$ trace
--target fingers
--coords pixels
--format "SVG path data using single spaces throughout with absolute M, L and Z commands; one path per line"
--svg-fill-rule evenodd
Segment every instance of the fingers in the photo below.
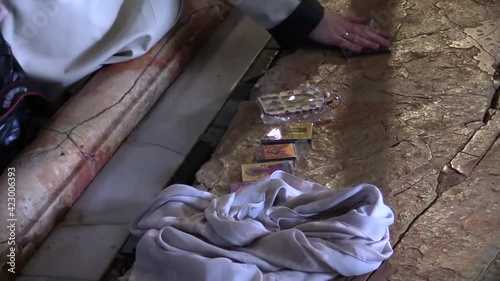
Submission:
M 325 15 L 316 28 L 310 33 L 309 38 L 316 42 L 327 45 L 338 46 L 349 50 L 353 52 L 361 52 L 363 48 L 372 49 L 378 49 L 382 46 L 387 47 L 391 44 L 387 39 L 389 38 L 389 34 L 383 31 L 372 29 L 366 25 L 367 21 L 367 18 L 347 16 L 343 17 L 338 15 L 325 13 Z
M 355 24 L 366 24 L 368 21 L 368 19 L 363 17 L 347 16 L 343 16 L 344 19 L 349 22 Z
M 344 38 L 359 46 L 364 47 L 362 48 L 376 49 L 380 48 L 380 45 L 376 42 L 365 38 L 361 36 L 356 34 L 357 35 L 352 35 L 347 38 Z
M 373 30 L 372 28 L 372 32 L 373 32 L 378 35 L 384 38 L 385 39 L 389 39 L 391 38 L 391 34 L 389 32 L 382 30 Z
M 381 46 L 385 47 L 389 47 L 390 43 L 388 39 L 389 35 L 386 32 L 382 31 L 375 30 L 367 26 L 363 25 L 354 25 L 346 28 L 351 31 L 354 35 L 353 39 L 360 38 L 356 43 L 361 44 L 366 47 L 372 49 L 377 49 Z M 381 36 L 386 34 L 387 38 Z
M 366 25 L 369 20 L 369 19 L 362 17 L 344 16 L 343 19 L 350 23 L 355 24 L 356 26 L 360 25 L 363 27 L 365 27 L 370 30 L 377 35 L 378 35 L 386 39 L 390 39 L 390 33 L 380 29 L 375 29 L 371 28 Z
M 357 53 L 362 51 L 363 47 L 361 46 L 351 42 L 343 38 L 340 37 L 336 39 L 336 43 L 335 41 L 334 44 L 341 47 Z
M 372 30 L 368 28 L 361 32 L 360 31 L 360 36 L 380 46 L 388 47 L 391 45 L 390 44 L 389 40 L 383 37 Z

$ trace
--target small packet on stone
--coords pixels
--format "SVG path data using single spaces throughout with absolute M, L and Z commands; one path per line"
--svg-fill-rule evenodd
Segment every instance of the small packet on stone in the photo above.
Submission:
M 333 113 L 333 109 L 340 104 L 340 97 L 336 92 L 323 89 L 319 87 L 305 87 L 295 90 L 276 93 L 269 93 L 261 95 L 256 99 L 261 110 L 261 119 L 266 124 L 297 123 L 312 123 L 334 119 Z
M 294 145 L 290 143 L 286 144 L 280 144 L 260 145 L 256 150 L 255 157 L 258 162 L 268 162 L 284 160 L 296 160 L 297 157 Z
M 311 142 L 312 140 L 313 123 L 288 123 L 277 126 L 275 126 L 266 129 L 264 134 L 261 139 L 261 144 L 273 144 L 294 143 L 298 141 L 304 141 Z
M 294 174 L 293 165 L 293 161 L 277 161 L 275 162 L 262 163 L 250 164 L 245 164 L 241 166 L 242 178 L 242 182 L 253 182 L 261 179 L 277 171 L 283 171 L 290 174 Z M 241 186 L 241 184 L 233 186 L 236 187 Z

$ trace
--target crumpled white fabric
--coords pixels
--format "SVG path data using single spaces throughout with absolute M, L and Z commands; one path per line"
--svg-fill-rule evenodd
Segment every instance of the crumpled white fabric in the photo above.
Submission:
M 4 37 L 11 46 L 15 56 L 26 72 L 33 77 L 67 86 L 77 81 L 98 69 L 105 64 L 121 62 L 141 56 L 159 41 L 175 24 L 181 11 L 181 0 L 2 0 L 9 12 L 1 25 L 1 30 Z
M 394 221 L 394 215 L 390 208 L 384 204 L 380 191 L 373 185 L 364 184 L 351 188 L 332 190 L 318 184 L 304 181 L 291 175 L 279 171 L 237 193 L 232 193 L 220 197 L 185 185 L 173 185 L 164 190 L 131 226 L 132 234 L 142 236 L 137 248 L 135 265 L 132 270 L 130 280 L 147 281 L 181 280 L 214 281 L 227 280 L 244 281 L 277 280 L 312 281 L 329 280 L 337 275 L 354 276 L 368 273 L 378 268 L 393 252 L 389 239 L 389 227 Z

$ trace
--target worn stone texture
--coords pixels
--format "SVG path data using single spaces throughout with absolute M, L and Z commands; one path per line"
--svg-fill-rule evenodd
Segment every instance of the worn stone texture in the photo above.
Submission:
M 10 165 L 16 169 L 16 193 L 17 237 L 18 251 L 16 257 L 17 273 L 58 221 L 71 206 L 120 145 L 125 138 L 164 92 L 225 17 L 230 8 L 226 0 L 210 1 L 186 1 L 184 13 L 176 27 L 163 38 L 152 50 L 142 57 L 132 61 L 105 67 L 96 73 L 90 81 L 61 109 L 48 126 L 28 148 Z M 3 227 L 0 233 L 0 263 L 5 271 L 8 232 Z M 0 177 L 0 206 L 7 206 L 7 172 Z M 7 207 L 0 209 L 0 217 L 5 220 L 8 216 Z
M 394 256 L 379 269 L 369 280 L 408 280 L 408 276 L 412 276 L 412 280 L 476 280 L 492 263 L 498 263 L 497 254 L 500 254 L 500 163 L 500 141 L 496 141 L 493 146 L 466 180 L 444 192 L 428 210 L 419 217 L 398 244 Z M 495 280 L 499 280 L 497 275 Z
M 253 94 L 293 89 L 301 85 L 314 85 L 337 90 L 342 98 L 342 103 L 335 111 L 335 120 L 315 125 L 313 143 L 307 154 L 296 162 L 296 174 L 303 178 L 321 183 L 333 188 L 344 187 L 366 182 L 378 185 L 397 216 L 391 231 L 391 240 L 395 248 L 395 256 L 374 274 L 357 278 L 363 280 L 472 280 L 482 272 L 495 272 L 495 260 L 500 248 L 499 181 L 498 140 L 500 129 L 496 112 L 498 83 L 493 74 L 493 42 L 500 42 L 499 21 L 500 2 L 491 0 L 360 1 L 328 1 L 322 3 L 331 10 L 359 15 L 371 15 L 380 20 L 387 15 L 392 18 L 381 24 L 393 34 L 393 55 L 343 59 L 336 49 L 314 49 L 302 50 L 282 56 L 257 84 Z M 218 194 L 227 193 L 229 183 L 240 180 L 240 164 L 254 162 L 253 153 L 266 126 L 260 122 L 258 109 L 252 102 L 243 105 L 211 160 L 196 174 L 200 187 Z

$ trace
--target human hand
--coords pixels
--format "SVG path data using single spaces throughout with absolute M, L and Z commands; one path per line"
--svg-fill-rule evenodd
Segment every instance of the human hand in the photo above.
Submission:
M 366 25 L 367 19 L 363 18 L 346 16 L 341 16 L 333 14 L 325 13 L 324 17 L 315 29 L 310 33 L 309 38 L 314 41 L 321 44 L 342 47 L 354 52 L 359 52 L 363 49 L 378 49 L 381 47 L 389 47 L 390 43 L 388 39 L 390 38 L 390 34 L 384 31 L 370 28 Z

